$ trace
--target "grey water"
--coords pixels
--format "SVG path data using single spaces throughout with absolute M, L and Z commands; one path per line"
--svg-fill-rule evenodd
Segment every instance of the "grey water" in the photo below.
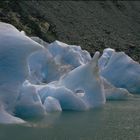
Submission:
M 44 119 L 31 121 L 24 125 L 0 125 L 0 140 L 140 140 L 140 96 L 137 95 L 125 101 L 107 101 L 107 103 L 102 108 L 94 109 L 89 111 L 83 112 L 65 111 L 61 113 L 57 113 L 49 114 Z

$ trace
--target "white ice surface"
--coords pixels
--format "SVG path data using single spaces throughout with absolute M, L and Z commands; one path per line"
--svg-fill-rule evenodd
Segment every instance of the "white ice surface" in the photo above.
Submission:
M 42 46 L 38 44 L 22 33 L 18 31 L 15 27 L 9 24 L 4 23 L 0 22 L 0 102 L 3 102 L 4 106 L 8 112 L 14 110 L 15 103 L 18 95 L 19 93 L 19 88 L 23 82 L 28 76 L 29 73 L 28 72 L 27 57 L 33 52 L 42 48 Z M 2 113 L 5 114 L 7 114 L 9 116 L 7 112 Z
M 46 112 L 45 113 L 45 109 L 42 103 L 39 95 L 38 95 L 35 87 L 31 85 L 27 85 L 25 82 L 21 88 L 20 92 L 19 93 L 19 97 L 18 95 L 17 100 L 15 108 L 15 114 L 20 117 L 23 118 L 27 118 L 40 117 L 44 116 Z
M 127 89 L 130 93 L 140 93 L 140 64 L 137 62 L 136 62 L 133 60 L 123 52 L 113 52 L 105 67 L 102 70 L 101 68 L 100 74 L 110 82 L 110 83 L 119 88 L 123 88 Z
M 113 53 L 114 51 L 115 53 L 115 50 L 110 48 L 107 48 L 103 50 L 103 53 L 98 62 L 99 67 L 101 70 L 105 68 L 103 67 L 107 67 L 105 66 L 107 65 L 109 60 L 111 57 Z
M 92 60 L 88 63 L 84 65 L 82 65 L 78 67 L 70 72 L 64 77 L 59 82 L 67 88 L 71 90 L 75 93 L 80 90 L 84 92 L 85 93 L 83 97 L 81 98 L 90 106 L 88 107 L 92 108 L 96 106 L 99 106 L 105 103 L 105 97 L 103 85 L 101 78 L 100 78 L 98 66 L 99 52 L 96 52 Z
M 105 95 L 107 100 L 124 100 L 131 96 L 133 95 L 129 93 L 126 89 L 122 88 L 117 88 L 110 83 L 104 78 L 102 77 L 104 87 Z
M 81 111 L 86 110 L 88 109 L 88 105 L 80 98 L 77 96 L 70 90 L 63 86 L 56 86 L 52 84 L 53 85 L 48 85 L 42 88 L 38 91 L 42 101 L 44 103 L 47 97 L 50 96 L 57 99 L 59 102 L 61 106 L 62 110 L 72 110 Z
M 86 50 L 82 50 L 80 46 L 70 45 L 57 41 L 49 44 L 37 37 L 28 38 L 24 32 L 20 32 L 12 25 L 0 22 L 0 123 L 24 123 L 24 121 L 19 118 L 41 117 L 47 114 L 47 112 L 51 112 L 65 110 L 69 110 L 84 111 L 105 104 L 106 99 L 113 100 L 127 99 L 130 95 L 130 93 L 140 93 L 140 65 L 122 52 L 117 52 L 110 48 L 105 49 L 99 60 L 99 52 L 96 52 L 92 59 Z
M 83 64 L 85 64 L 91 60 L 91 56 L 90 55 L 87 51 L 83 50 L 82 50 L 80 46 L 70 45 L 68 45 L 64 43 L 57 41 L 54 42 L 48 45 L 48 48 L 50 52 L 53 56 L 53 57 L 57 59 L 58 63 L 68 64 L 74 67 L 75 68 Z
M 48 83 L 54 81 L 59 80 L 61 76 L 62 76 L 68 72 L 71 71 L 72 67 L 73 66 L 57 63 L 56 61 L 50 52 L 45 48 L 44 48 L 41 50 L 37 51 L 31 55 L 30 56 L 28 60 L 29 67 L 30 71 L 30 78 L 29 78 L 31 82 L 35 84 L 44 83 Z

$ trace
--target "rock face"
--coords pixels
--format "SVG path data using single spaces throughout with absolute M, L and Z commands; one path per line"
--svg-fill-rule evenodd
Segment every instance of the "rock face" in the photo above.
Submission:
M 123 51 L 136 60 L 140 61 L 140 54 L 139 56 L 140 48 L 140 42 L 139 38 L 140 26 L 140 2 L 138 1 L 19 1 L 21 2 L 15 1 L 4 1 L 0 3 L 0 20 L 11 23 L 17 27 L 17 28 L 26 32 L 30 35 L 34 35 L 38 36 L 48 42 L 52 42 L 56 39 L 69 44 L 74 44 L 78 45 L 92 53 L 98 50 L 102 51 L 103 49 L 108 47 Z

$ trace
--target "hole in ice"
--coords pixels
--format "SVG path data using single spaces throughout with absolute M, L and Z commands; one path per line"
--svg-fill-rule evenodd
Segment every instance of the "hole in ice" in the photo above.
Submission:
M 76 89 L 75 92 L 77 96 L 82 97 L 85 95 L 85 91 L 82 89 Z

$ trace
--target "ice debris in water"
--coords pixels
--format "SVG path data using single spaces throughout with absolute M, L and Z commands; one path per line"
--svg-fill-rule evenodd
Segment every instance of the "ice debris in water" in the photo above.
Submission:
M 106 103 L 106 99 L 111 100 L 127 99 L 131 94 L 128 92 L 135 93 L 140 93 L 140 67 L 139 63 L 135 62 L 123 52 L 117 52 L 110 48 L 105 49 L 101 57 L 99 52 L 96 52 L 92 59 L 88 51 L 82 50 L 80 46 L 70 45 L 57 41 L 50 44 L 37 37 L 33 37 L 29 38 L 24 32 L 20 32 L 13 26 L 9 24 L 0 22 L 0 93 L 0 123 L 25 123 L 24 118 L 42 117 L 52 112 L 67 110 L 72 110 L 81 111 L 100 106 Z

